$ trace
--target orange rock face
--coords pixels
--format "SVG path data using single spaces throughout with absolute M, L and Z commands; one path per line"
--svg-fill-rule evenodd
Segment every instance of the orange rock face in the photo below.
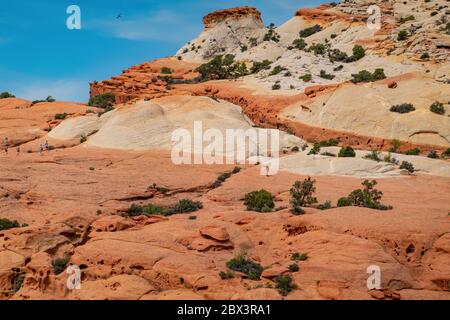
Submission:
M 207 15 L 203 18 L 203 21 L 205 29 L 212 28 L 218 23 L 226 20 L 227 19 L 239 19 L 246 16 L 252 16 L 261 21 L 261 13 L 254 7 L 236 7 L 234 8 L 219 10 L 211 13 Z

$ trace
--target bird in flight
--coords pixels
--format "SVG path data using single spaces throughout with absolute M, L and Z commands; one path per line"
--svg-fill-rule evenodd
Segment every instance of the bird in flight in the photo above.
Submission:
M 117 19 L 121 18 L 122 15 L 120 14 L 118 14 L 116 18 Z

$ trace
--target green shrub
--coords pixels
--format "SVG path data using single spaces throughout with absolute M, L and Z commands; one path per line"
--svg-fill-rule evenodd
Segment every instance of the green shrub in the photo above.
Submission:
M 401 166 L 400 164 L 400 169 L 402 169 L 406 170 L 411 173 L 412 173 L 416 170 L 415 169 L 412 163 L 406 161 L 402 161 Z
M 306 253 L 302 253 L 296 252 L 291 255 L 291 260 L 294 261 L 306 261 L 308 258 L 308 254 Z
M 391 147 L 389 148 L 389 152 L 393 152 L 393 153 L 397 152 L 401 145 L 401 142 L 399 140 L 395 139 L 394 139 L 389 143 L 391 143 Z
M 375 180 L 370 181 L 366 180 L 361 184 L 365 187 L 362 189 L 358 189 L 351 192 L 347 198 L 343 198 L 339 199 L 338 204 L 339 207 L 351 205 L 352 206 L 356 206 L 363 207 L 380 210 L 387 210 L 392 209 L 392 207 L 381 204 L 380 201 L 383 193 L 380 191 L 374 188 L 377 183 Z
M 311 149 L 308 153 L 308 155 L 317 155 L 320 151 L 321 148 L 319 143 L 315 143 Z
M 8 92 L 3 92 L 1 93 L 0 94 L 0 99 L 13 98 L 14 98 L 16 97 Z
M 59 274 L 63 272 L 65 269 L 69 261 L 68 259 L 56 259 L 52 261 L 52 264 L 53 270 L 55 274 Z
M 55 115 L 55 120 L 63 120 L 69 115 L 66 113 L 59 113 Z
M 352 74 L 352 78 L 354 79 L 350 80 L 354 83 L 368 82 L 372 82 L 380 80 L 387 78 L 386 77 L 384 73 L 384 69 L 378 68 L 372 73 L 368 72 L 370 71 L 364 70 L 360 71 L 356 74 Z
M 251 211 L 262 212 L 272 212 L 275 206 L 274 200 L 274 196 L 269 192 L 263 189 L 251 192 L 246 194 L 244 199 L 244 203 L 247 207 L 247 210 Z
M 292 44 L 292 47 L 297 49 L 301 50 L 305 49 L 307 45 L 305 41 L 303 41 L 305 40 L 301 38 L 299 39 L 295 39 Z
M 431 150 L 428 154 L 427 157 L 430 158 L 435 159 L 439 158 L 439 157 L 436 151 L 435 150 Z
M 203 204 L 201 202 L 197 201 L 193 201 L 189 199 L 182 199 L 172 208 L 171 213 L 181 213 L 185 213 L 194 212 L 199 210 L 203 208 Z M 167 213 L 166 211 L 166 215 L 168 215 Z
M 355 157 L 356 155 L 356 154 L 352 147 L 348 146 L 346 147 L 342 147 L 339 152 L 338 157 Z
M 431 103 L 430 110 L 432 112 L 441 115 L 445 114 L 445 109 L 443 104 L 437 101 L 432 104 Z
M 288 270 L 291 272 L 297 272 L 299 271 L 299 267 L 297 263 L 293 263 L 289 265 Z
M 370 154 L 368 154 L 363 157 L 364 159 L 373 160 L 377 162 L 381 162 L 382 161 L 380 157 L 380 152 L 376 151 L 377 150 L 372 150 Z
M 278 65 L 279 66 L 275 66 L 270 73 L 269 76 L 277 75 L 278 74 L 287 69 L 283 67 Z
M 321 55 L 325 54 L 326 50 L 326 49 L 325 45 L 318 43 L 320 44 L 312 44 L 308 49 L 308 51 L 312 51 L 315 55 Z
M 222 182 L 224 182 L 229 178 L 231 177 L 231 173 L 227 172 L 226 172 L 222 174 L 216 179 Z
M 444 29 L 446 34 L 450 35 L 450 23 L 449 21 L 446 25 L 445 29 Z
M 244 63 L 235 63 L 234 58 L 236 56 L 229 54 L 226 55 L 219 55 L 215 57 L 210 61 L 197 67 L 195 71 L 200 73 L 201 81 L 215 80 L 220 79 L 235 79 L 243 76 L 249 73 Z
M 262 70 L 266 70 L 270 69 L 270 66 L 272 63 L 273 62 L 266 59 L 261 62 L 254 62 L 251 69 L 251 73 L 257 73 L 261 71 Z
M 278 291 L 282 296 L 286 296 L 292 291 L 298 287 L 293 283 L 293 280 L 291 276 L 287 275 L 283 275 L 275 278 L 276 289 L 278 289 Z
M 25 274 L 23 273 L 17 273 L 12 279 L 12 284 L 11 291 L 14 292 L 18 292 L 21 288 L 23 284 L 23 282 L 25 278 Z
M 13 229 L 11 228 L 16 228 L 20 227 L 19 223 L 16 220 L 12 221 L 8 219 L 4 218 L 0 218 L 0 231 L 4 230 Z
M 332 206 L 331 201 L 326 201 L 322 204 L 319 204 L 317 207 L 318 209 L 323 210 L 327 210 L 332 208 Z
M 325 79 L 332 80 L 336 77 L 335 76 L 331 74 L 327 74 L 325 70 L 321 70 L 319 75 L 320 77 Z
M 328 140 L 324 140 L 319 142 L 319 146 L 321 147 L 325 147 L 338 146 L 339 142 L 337 139 L 331 138 Z
M 402 114 L 411 112 L 415 110 L 415 109 L 412 104 L 407 103 L 403 103 L 401 104 L 392 106 L 390 109 L 391 112 L 395 112 L 400 113 Z
M 344 207 L 351 206 L 352 204 L 352 202 L 346 197 L 342 197 L 338 199 L 337 206 L 340 207 Z
M 248 276 L 250 280 L 260 280 L 260 277 L 263 271 L 263 267 L 259 264 L 251 260 L 246 258 L 244 254 L 241 254 L 236 257 L 230 260 L 226 264 L 227 268 L 234 271 L 243 273 Z
M 175 214 L 195 212 L 203 208 L 203 204 L 200 202 L 196 202 L 189 199 L 182 199 L 174 206 L 169 208 L 165 208 L 157 206 L 153 204 L 149 204 L 145 206 L 141 206 L 136 204 L 132 204 L 126 213 L 127 216 L 132 217 L 143 215 L 158 215 L 169 216 Z
M 316 181 L 309 178 L 302 181 L 295 181 L 290 191 L 291 198 L 290 202 L 292 207 L 292 212 L 295 214 L 299 214 L 303 213 L 302 207 L 312 206 L 310 205 L 317 203 L 317 199 L 313 196 L 316 190 L 315 185 Z
M 302 76 L 299 78 L 305 82 L 308 82 L 312 80 L 312 75 L 310 74 L 306 74 Z
M 418 148 L 415 148 L 408 150 L 404 153 L 407 155 L 419 155 L 420 153 L 420 149 Z
M 408 37 L 409 36 L 407 31 L 403 30 L 399 32 L 397 38 L 398 41 L 403 41 L 407 39 Z
M 320 32 L 322 29 L 323 28 L 319 25 L 314 25 L 314 26 L 301 30 L 299 34 L 301 38 L 305 38 L 310 36 L 314 34 L 315 33 Z
M 164 74 L 172 74 L 172 70 L 170 68 L 166 67 L 162 67 L 161 69 L 161 73 Z
M 446 158 L 450 157 L 450 148 L 446 149 L 442 154 L 442 157 Z
M 281 85 L 278 83 L 276 83 L 272 85 L 272 90 L 280 90 L 281 89 Z
M 280 41 L 280 37 L 275 30 L 275 25 L 272 23 L 271 23 L 267 32 L 264 36 L 263 41 L 269 41 L 278 42 Z
M 105 93 L 93 97 L 89 100 L 88 105 L 104 109 L 111 107 L 115 104 L 115 98 L 114 94 L 110 93 Z
M 338 49 L 333 49 L 328 51 L 328 54 L 330 62 L 334 62 L 345 61 L 348 59 L 348 55 L 344 52 Z
M 365 56 L 365 50 L 362 46 L 358 45 L 355 45 L 352 50 L 353 55 L 352 56 L 348 58 L 346 62 L 352 62 L 357 61 L 361 59 Z
M 83 134 L 80 136 L 80 144 L 81 144 L 87 141 L 87 136 Z

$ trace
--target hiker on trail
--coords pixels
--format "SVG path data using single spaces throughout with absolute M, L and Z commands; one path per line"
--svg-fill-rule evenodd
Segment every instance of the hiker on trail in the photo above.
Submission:
M 8 148 L 9 142 L 8 137 L 5 137 L 3 142 L 4 148 L 5 153 L 8 154 Z
M 43 154 L 43 146 L 44 145 L 40 144 L 40 148 L 39 151 L 41 157 Z
M 17 157 L 20 153 L 20 146 L 17 146 L 16 151 L 17 149 Z
M 49 151 L 47 150 L 49 150 L 49 145 L 47 139 L 45 142 L 45 150 Z

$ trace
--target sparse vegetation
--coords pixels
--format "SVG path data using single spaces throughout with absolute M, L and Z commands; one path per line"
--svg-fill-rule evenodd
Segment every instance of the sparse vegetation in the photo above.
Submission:
M 332 80 L 336 77 L 335 76 L 331 74 L 328 74 L 325 70 L 321 70 L 319 75 L 320 77 L 325 79 Z
M 279 82 L 276 83 L 272 85 L 272 90 L 280 90 L 281 88 L 281 84 L 280 86 Z
M 319 143 L 315 143 L 311 149 L 308 153 L 308 155 L 315 155 L 319 154 L 321 148 Z
M 87 141 L 87 136 L 83 134 L 80 136 L 80 144 L 81 144 Z
M 236 272 L 240 272 L 246 274 L 250 280 L 259 280 L 263 270 L 263 267 L 259 264 L 251 260 L 246 258 L 245 254 L 241 254 L 236 257 L 230 260 L 226 264 L 227 268 Z
M 450 148 L 446 149 L 442 154 L 442 157 L 445 158 L 449 158 L 450 156 Z
M 301 30 L 299 34 L 301 38 L 305 38 L 310 36 L 316 33 L 321 31 L 322 29 L 323 28 L 319 25 L 314 25 L 314 26 Z
M 312 75 L 310 74 L 306 74 L 302 76 L 299 78 L 305 82 L 308 82 L 312 80 Z
M 390 109 L 391 112 L 395 112 L 400 113 L 402 114 L 411 112 L 415 110 L 415 109 L 412 104 L 407 103 L 403 103 L 401 104 L 392 106 Z
M 306 261 L 308 258 L 308 254 L 306 253 L 302 253 L 296 252 L 291 255 L 291 260 L 294 261 Z
M 411 163 L 407 161 L 402 161 L 401 166 L 400 164 L 400 169 L 402 169 L 406 170 L 411 173 L 412 173 L 416 170 L 415 169 L 412 163 Z
M 365 187 L 362 189 L 358 189 L 351 192 L 348 197 L 343 197 L 338 200 L 338 207 L 349 206 L 354 206 L 363 207 L 380 210 L 387 210 L 392 209 L 392 207 L 381 204 L 380 201 L 383 193 L 380 191 L 374 188 L 377 183 L 375 180 L 370 181 L 366 180 L 361 184 Z
M 408 150 L 404 153 L 407 155 L 419 155 L 420 153 L 420 149 L 418 148 L 415 148 Z
M 321 55 L 325 54 L 326 50 L 326 49 L 325 45 L 319 43 L 317 44 L 312 44 L 308 49 L 308 51 L 312 52 L 316 55 Z
M 327 147 L 336 146 L 340 143 L 339 142 L 337 139 L 331 138 L 328 140 L 324 140 L 319 142 L 319 146 L 322 147 Z
M 438 159 L 439 157 L 436 151 L 435 150 L 431 150 L 428 154 L 427 157 L 433 159 Z
M 234 60 L 235 56 L 230 54 L 225 55 L 219 55 L 215 57 L 210 61 L 198 67 L 194 70 L 200 73 L 201 81 L 215 80 L 220 79 L 234 79 L 247 75 L 248 71 L 244 63 L 236 63 Z
M 269 76 L 273 76 L 278 74 L 287 69 L 281 66 L 278 65 L 274 67 L 270 73 Z
M 430 110 L 432 112 L 440 115 L 444 115 L 445 113 L 445 109 L 443 104 L 437 101 L 432 104 L 431 103 Z
M 272 23 L 271 23 L 267 32 L 264 36 L 263 41 L 269 41 L 278 42 L 280 41 L 280 37 L 275 30 L 276 29 L 274 24 Z
M 17 228 L 21 226 L 19 224 L 16 220 L 12 220 L 14 221 L 4 218 L 0 218 L 0 231 L 4 230 L 8 230 L 13 228 Z
M 399 21 L 400 24 L 406 23 L 406 22 L 415 20 L 415 17 L 413 15 L 409 15 L 407 16 L 401 17 Z
M 166 67 L 162 67 L 161 69 L 161 73 L 164 74 L 172 74 L 172 70 L 170 68 Z
M 93 97 L 89 100 L 88 105 L 91 106 L 100 108 L 105 109 L 109 107 L 112 107 L 115 103 L 115 98 L 114 94 L 110 93 L 105 93 Z
M 3 92 L 1 93 L 0 94 L 0 99 L 13 98 L 14 98 L 16 97 L 8 92 Z
M 11 290 L 12 292 L 16 292 L 20 290 L 23 284 L 24 278 L 25 280 L 25 274 L 22 272 L 18 272 L 20 273 L 15 274 L 11 281 Z
M 368 72 L 370 71 L 364 70 L 360 71 L 356 74 L 352 74 L 353 79 L 351 81 L 354 83 L 368 82 L 372 82 L 380 80 L 387 78 L 386 77 L 384 73 L 384 69 L 378 68 L 372 73 Z
M 292 48 L 295 48 L 301 50 L 305 49 L 307 45 L 305 41 L 303 40 L 305 39 L 300 38 L 299 39 L 295 39 L 292 44 Z
M 351 146 L 346 146 L 348 147 L 342 147 L 339 152 L 338 157 L 355 157 L 356 155 L 355 151 L 354 150 Z
M 289 265 L 288 270 L 291 272 L 297 272 L 299 271 L 299 267 L 297 263 L 293 263 Z
M 401 30 L 398 34 L 397 39 L 398 41 L 402 41 L 406 40 L 409 36 L 408 32 L 404 30 Z
M 352 56 L 351 56 L 348 58 L 347 58 L 346 62 L 353 62 L 357 61 L 361 59 L 365 56 L 365 50 L 362 46 L 358 45 L 355 45 L 352 50 Z
M 272 63 L 273 62 L 266 59 L 261 62 L 253 62 L 252 68 L 251 69 L 251 73 L 257 73 L 261 71 L 262 70 L 266 70 L 270 69 L 270 66 Z
M 264 189 L 259 190 L 251 192 L 246 194 L 244 199 L 244 203 L 247 207 L 247 210 L 251 211 L 262 212 L 272 212 L 275 206 L 274 200 L 274 196 L 269 192 Z
M 287 275 L 283 275 L 276 277 L 275 280 L 276 287 L 281 296 L 286 296 L 292 291 L 298 287 L 293 283 L 293 280 L 291 276 Z
M 391 145 L 390 149 L 389 147 L 389 152 L 396 153 L 401 146 L 401 142 L 399 140 L 395 139 L 393 139 L 393 141 L 392 139 L 390 143 Z
M 189 199 L 181 199 L 177 204 L 172 207 L 166 208 L 160 207 L 153 204 L 149 204 L 145 206 L 141 206 L 136 204 L 132 204 L 126 213 L 126 216 L 133 217 L 143 215 L 157 215 L 170 216 L 174 214 L 188 213 L 197 211 L 203 208 L 203 204 L 197 201 L 193 201 Z
M 219 274 L 219 277 L 223 280 L 231 279 L 234 278 L 234 273 L 231 271 L 229 270 L 225 272 L 223 271 L 222 270 Z
M 372 150 L 370 154 L 365 155 L 363 158 L 365 159 L 372 160 L 377 162 L 381 162 L 382 161 L 380 157 L 380 152 L 376 151 L 377 150 Z
M 290 203 L 292 208 L 291 211 L 293 214 L 301 214 L 304 212 L 302 207 L 307 207 L 313 204 L 317 203 L 317 198 L 313 196 L 316 190 L 315 185 L 316 181 L 309 178 L 302 181 L 295 181 L 295 182 L 290 190 L 291 199 Z
M 318 209 L 323 210 L 327 210 L 332 208 L 332 206 L 331 201 L 326 201 L 322 204 L 319 204 L 317 207 Z
M 69 115 L 66 113 L 59 113 L 55 115 L 55 120 L 63 120 Z
M 52 261 L 52 265 L 54 273 L 58 275 L 58 274 L 62 273 L 65 269 L 69 261 L 68 259 L 63 259 L 59 258 Z

